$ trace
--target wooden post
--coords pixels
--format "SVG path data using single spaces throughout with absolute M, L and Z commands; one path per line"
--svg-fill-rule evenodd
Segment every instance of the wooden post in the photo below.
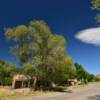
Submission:
M 33 86 L 33 90 L 36 91 L 37 85 L 36 87 L 37 83 L 37 77 L 34 77 Z

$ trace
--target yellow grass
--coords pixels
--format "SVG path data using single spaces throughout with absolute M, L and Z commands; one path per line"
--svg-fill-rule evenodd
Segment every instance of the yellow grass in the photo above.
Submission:
M 39 95 L 43 95 L 46 93 L 41 92 L 43 91 L 31 92 L 30 89 L 19 89 L 15 90 L 8 87 L 0 87 L 0 100 L 18 100 L 23 97 L 28 96 L 34 96 Z
M 27 88 L 23 89 L 12 89 L 9 87 L 0 87 L 0 100 L 20 100 L 20 98 L 22 98 L 26 96 L 43 96 L 44 95 L 48 96 L 52 95 L 50 96 L 54 95 L 59 94 L 55 92 L 51 92 L 49 91 L 45 92 L 41 91 L 31 92 L 30 89 L 25 89 Z M 64 87 L 66 88 L 65 91 L 69 91 L 69 90 L 74 92 L 77 91 L 78 92 L 80 90 L 84 90 L 84 88 L 88 85 L 82 86 L 84 85 L 75 85 L 77 86 Z M 91 84 L 88 86 L 93 86 Z

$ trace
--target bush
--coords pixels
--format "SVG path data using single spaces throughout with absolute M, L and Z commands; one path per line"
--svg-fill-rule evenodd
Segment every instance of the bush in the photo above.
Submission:
M 11 85 L 12 83 L 12 77 L 6 77 L 4 80 L 4 85 Z

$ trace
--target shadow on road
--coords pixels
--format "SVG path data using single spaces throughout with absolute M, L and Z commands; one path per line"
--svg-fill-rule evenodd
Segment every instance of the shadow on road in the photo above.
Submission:
M 53 91 L 58 92 L 62 92 L 69 93 L 73 93 L 73 91 L 72 90 L 68 90 L 68 89 L 63 87 L 59 87 L 51 88 L 52 87 L 48 88 L 50 87 L 46 88 L 46 87 L 41 89 L 44 91 L 49 91 L 53 92 L 51 91 L 55 92 Z
M 92 96 L 88 97 L 88 100 L 100 100 L 100 95 L 94 95 L 96 96 Z

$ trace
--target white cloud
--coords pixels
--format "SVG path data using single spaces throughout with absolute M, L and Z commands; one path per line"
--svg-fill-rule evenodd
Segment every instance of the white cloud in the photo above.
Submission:
M 96 46 L 100 46 L 100 27 L 95 27 L 97 28 L 92 28 L 83 30 L 79 32 L 79 33 L 75 35 L 75 38 L 85 43 L 92 44 Z

